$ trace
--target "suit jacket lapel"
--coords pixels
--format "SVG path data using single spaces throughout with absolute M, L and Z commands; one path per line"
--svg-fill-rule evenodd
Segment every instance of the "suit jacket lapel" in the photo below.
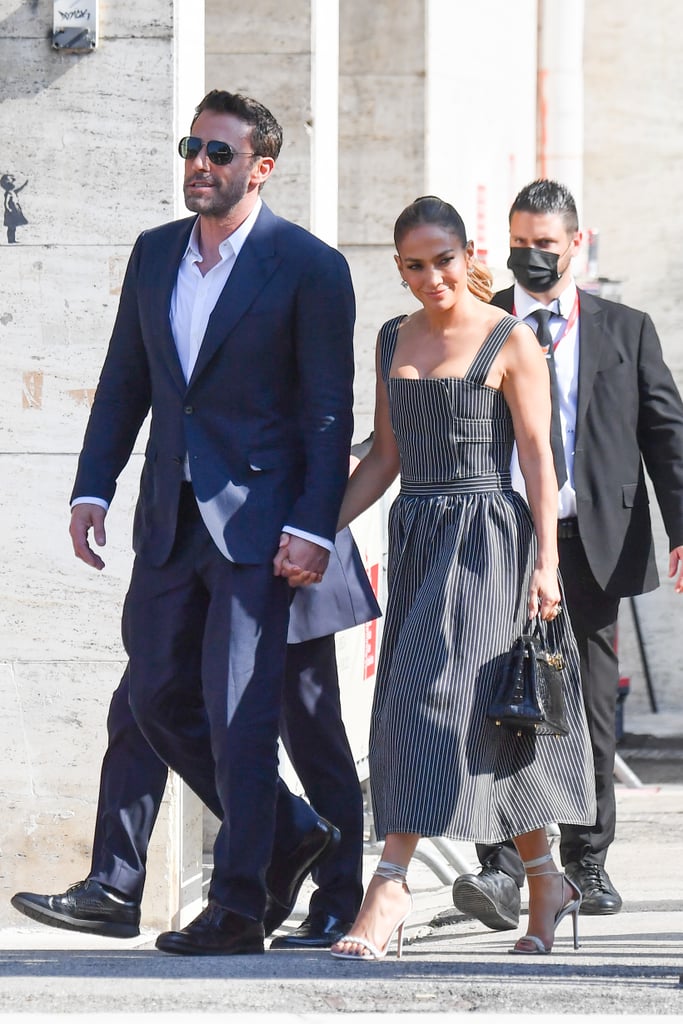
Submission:
M 511 286 L 496 293 L 491 300 L 492 304 L 510 313 L 512 312 L 514 301 L 514 287 Z
M 158 264 L 152 268 L 152 272 L 157 275 L 156 286 L 158 290 L 160 307 L 159 326 L 161 337 L 161 345 L 171 374 L 180 391 L 184 393 L 187 387 L 171 327 L 170 316 L 171 300 L 178 273 L 178 268 L 185 252 L 196 217 L 184 220 L 172 243 L 159 254 Z
M 194 369 L 188 386 L 192 385 L 205 368 L 239 321 L 247 312 L 256 297 L 264 287 L 281 261 L 275 250 L 274 239 L 274 227 L 277 219 L 264 204 L 255 223 L 240 252 L 234 267 L 210 317 Z
M 595 376 L 600 360 L 603 334 L 602 329 L 603 312 L 591 295 L 583 290 L 579 290 L 580 311 L 579 324 L 579 369 L 576 431 L 578 440 L 581 424 L 585 417 L 591 394 Z

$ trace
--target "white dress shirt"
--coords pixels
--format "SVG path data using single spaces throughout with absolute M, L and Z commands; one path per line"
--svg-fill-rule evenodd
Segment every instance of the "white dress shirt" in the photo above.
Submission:
M 567 325 L 577 298 L 576 283 L 572 280 L 559 297 L 546 306 L 525 291 L 517 282 L 514 286 L 514 314 L 529 323 L 535 332 L 536 322 L 529 316 L 537 309 L 550 309 L 553 314 L 549 322 L 549 328 L 554 342 L 561 334 L 560 342 L 554 350 L 554 357 L 560 405 L 560 416 L 567 472 L 567 480 L 558 493 L 558 518 L 576 517 L 576 496 L 574 488 L 574 463 L 578 384 L 579 350 L 579 320 L 578 315 L 568 331 Z M 515 445 L 511 466 L 513 487 L 526 497 L 526 491 Z
M 186 382 L 190 380 L 210 317 L 232 271 L 242 247 L 253 227 L 262 204 L 259 198 L 249 216 L 230 236 L 219 244 L 220 261 L 203 275 L 200 269 L 202 258 L 199 248 L 199 236 L 200 220 L 196 221 L 180 264 L 170 306 L 170 323 L 178 355 Z

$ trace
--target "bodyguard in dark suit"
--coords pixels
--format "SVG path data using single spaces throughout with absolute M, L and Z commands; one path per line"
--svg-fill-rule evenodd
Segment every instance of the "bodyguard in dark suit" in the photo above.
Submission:
M 199 103 L 190 134 L 178 146 L 185 163 L 185 204 L 198 215 L 141 233 L 135 244 L 125 276 L 119 309 L 87 428 L 73 492 L 71 535 L 76 555 L 97 569 L 103 562 L 87 543 L 91 528 L 97 544 L 104 542 L 104 514 L 145 418 L 152 413 L 133 531 L 135 559 L 121 627 L 129 664 L 130 702 L 138 724 L 157 754 L 200 794 L 215 786 L 225 816 L 216 840 L 208 907 L 185 929 L 158 937 L 157 946 L 170 953 L 262 953 L 267 871 L 274 837 L 278 734 L 291 586 L 320 582 L 334 544 L 337 516 L 347 477 L 352 418 L 354 294 L 343 256 L 301 228 L 274 215 L 260 200 L 260 190 L 273 170 L 283 136 L 267 108 L 246 97 L 215 90 Z M 186 679 L 201 676 L 203 703 L 199 706 Z M 206 715 L 210 731 L 210 750 L 203 741 Z
M 282 706 L 281 734 L 287 754 L 316 811 L 279 783 L 273 856 L 266 877 L 269 893 L 265 929 L 267 935 L 289 915 L 301 884 L 306 877 L 320 826 L 317 811 L 340 826 L 320 863 L 313 868 L 317 887 L 311 897 L 308 917 L 297 930 L 273 940 L 277 948 L 326 948 L 347 931 L 362 900 L 363 804 L 355 763 L 341 716 L 334 634 L 375 618 L 381 614 L 359 552 L 349 529 L 339 532 L 323 581 L 314 587 L 297 589 L 292 602 L 288 634 L 287 667 Z M 128 670 L 111 700 L 108 718 L 108 747 L 103 759 L 90 872 L 86 879 L 57 895 L 18 892 L 11 901 L 17 910 L 42 923 L 66 929 L 116 937 L 138 935 L 149 841 L 166 786 L 167 766 L 156 755 L 138 727 L 129 707 Z M 204 796 L 215 814 L 223 817 L 215 787 Z M 187 679 L 201 704 L 201 680 Z M 207 721 L 205 742 L 210 744 Z
M 559 486 L 558 523 L 559 566 L 564 583 L 567 608 L 580 652 L 582 683 L 594 756 L 598 813 L 594 827 L 561 826 L 560 856 L 568 877 L 583 891 L 582 913 L 607 914 L 619 912 L 622 900 L 603 867 L 615 833 L 615 714 L 619 675 L 615 643 L 620 598 L 652 591 L 658 583 L 645 472 L 652 482 L 669 541 L 669 577 L 676 577 L 675 592 L 683 592 L 683 402 L 664 360 L 655 327 L 647 314 L 576 288 L 570 264 L 582 243 L 575 203 L 567 188 L 555 182 L 540 179 L 521 190 L 510 210 L 510 267 L 516 279 L 515 285 L 496 294 L 492 302 L 530 322 L 547 352 L 557 424 L 553 445 Z M 478 847 L 482 873 L 460 876 L 453 885 L 456 906 L 494 928 L 516 927 L 524 873 L 514 849 Z

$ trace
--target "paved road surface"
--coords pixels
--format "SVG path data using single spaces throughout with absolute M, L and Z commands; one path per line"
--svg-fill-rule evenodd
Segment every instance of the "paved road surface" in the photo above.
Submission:
M 17 916 L 17 927 L 0 932 L 0 1014 L 49 1014 L 87 1014 L 80 1020 L 96 1020 L 99 1014 L 124 1016 L 142 1013 L 182 1015 L 183 1022 L 192 1014 L 249 1014 L 249 1024 L 256 1024 L 258 1014 L 277 1013 L 279 1023 L 304 1019 L 310 1024 L 353 1012 L 355 1024 L 400 1013 L 400 1024 L 409 1024 L 413 1014 L 428 1015 L 435 1024 L 444 1013 L 452 1023 L 461 1014 L 506 1015 L 506 1024 L 517 1015 L 663 1015 L 683 1014 L 683 988 L 679 982 L 683 967 L 683 785 L 618 786 L 618 836 L 610 854 L 609 871 L 624 898 L 624 911 L 612 917 L 581 917 L 581 949 L 572 950 L 570 920 L 564 921 L 550 957 L 512 957 L 507 952 L 517 933 L 495 933 L 459 914 L 452 906 L 450 891 L 424 862 L 415 862 L 409 874 L 416 904 L 402 958 L 367 964 L 335 960 L 326 953 L 272 952 L 262 957 L 197 958 L 169 956 L 154 950 L 154 932 L 133 940 L 104 940 L 46 928 Z M 304 887 L 291 928 L 305 911 L 309 891 Z M 365 859 L 368 876 L 377 858 L 370 847 Z M 470 858 L 474 851 L 466 843 L 458 846 L 461 856 Z

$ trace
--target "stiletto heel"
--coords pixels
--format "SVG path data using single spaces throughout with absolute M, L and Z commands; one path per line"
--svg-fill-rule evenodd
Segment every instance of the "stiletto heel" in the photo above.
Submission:
M 397 959 L 402 957 L 403 943 L 403 938 L 405 919 L 398 927 L 396 932 L 397 936 Z M 388 950 L 388 944 L 387 945 L 387 952 Z M 391 936 L 389 941 L 391 941 Z
M 572 919 L 574 949 L 579 949 L 578 934 L 578 919 L 582 898 L 582 894 L 574 883 L 567 879 L 564 874 L 556 871 L 537 871 L 530 875 L 528 869 L 533 868 L 552 861 L 552 854 L 548 854 L 531 861 L 523 862 L 528 877 L 538 877 L 542 875 L 555 875 L 561 880 L 561 897 L 564 897 L 564 886 L 566 882 L 578 896 L 575 900 L 570 900 L 562 905 L 556 914 L 553 923 L 553 940 L 558 926 L 566 916 L 571 915 Z M 547 955 L 551 953 L 552 943 L 547 947 L 539 936 L 528 934 L 520 939 L 509 952 L 513 954 L 524 955 Z M 519 943 L 528 942 L 532 944 L 534 948 L 530 949 L 519 948 Z
M 407 868 L 387 861 L 380 860 L 374 872 L 378 876 L 400 884 L 409 897 L 409 904 L 408 911 L 394 925 L 384 947 L 380 948 L 365 938 L 351 934 L 344 935 L 335 945 L 340 945 L 344 943 L 352 943 L 361 947 L 361 952 L 351 952 L 330 950 L 332 956 L 336 958 L 367 961 L 378 961 L 386 957 L 394 935 L 397 935 L 397 958 L 402 957 L 404 927 L 413 907 L 412 896 L 406 882 Z

